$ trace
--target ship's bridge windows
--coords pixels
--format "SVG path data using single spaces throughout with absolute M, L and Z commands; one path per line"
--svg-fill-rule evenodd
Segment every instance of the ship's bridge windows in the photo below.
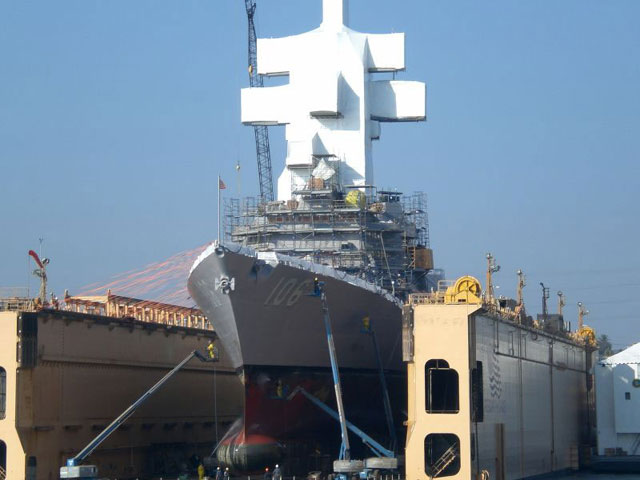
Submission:
M 430 478 L 451 476 L 457 474 L 460 470 L 460 441 L 457 435 L 449 433 L 434 433 L 426 436 L 424 444 L 425 472 Z
M 457 413 L 459 410 L 459 377 L 456 370 L 449 368 L 448 362 L 442 359 L 432 359 L 426 362 L 425 369 L 425 387 L 426 409 L 427 413 Z
M 6 415 L 6 407 L 7 377 L 6 370 L 2 367 L 0 367 L 0 419 L 4 419 Z

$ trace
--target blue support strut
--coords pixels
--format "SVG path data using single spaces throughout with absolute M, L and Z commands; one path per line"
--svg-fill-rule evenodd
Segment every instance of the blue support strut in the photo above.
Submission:
M 350 460 L 350 448 L 347 427 L 347 423 L 343 403 L 338 365 L 336 351 L 333 338 L 328 305 L 324 288 L 324 283 L 315 278 L 314 281 L 314 291 L 309 295 L 321 298 L 323 317 L 327 339 L 335 393 L 341 431 L 342 442 L 339 457 L 340 460 Z
M 346 421 L 347 428 L 361 439 L 372 451 L 376 456 L 394 458 L 394 452 L 388 449 L 387 449 L 359 428 L 350 422 Z M 299 393 L 303 395 L 315 405 L 337 421 L 341 421 L 338 413 L 302 387 L 298 386 L 292 392 L 289 396 L 288 400 L 292 399 Z

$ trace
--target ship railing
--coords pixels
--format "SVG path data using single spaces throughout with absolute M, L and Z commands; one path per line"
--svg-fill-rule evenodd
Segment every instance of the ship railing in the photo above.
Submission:
M 5 296 L 0 293 L 0 312 L 16 312 L 20 311 L 22 312 L 35 310 L 35 304 L 32 297 L 31 299 L 27 296 Z
M 421 293 L 413 293 L 409 295 L 409 302 L 411 305 L 432 304 L 440 304 L 444 303 L 445 297 L 444 292 L 436 291 L 435 292 Z
M 442 279 L 437 281 L 437 290 L 429 292 L 413 293 L 409 295 L 409 303 L 413 305 L 424 304 L 439 304 L 445 302 L 445 294 L 448 288 L 452 286 L 456 281 L 450 280 Z

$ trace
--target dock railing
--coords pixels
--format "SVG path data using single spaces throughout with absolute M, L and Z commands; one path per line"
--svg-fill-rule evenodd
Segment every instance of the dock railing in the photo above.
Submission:
M 445 302 L 445 294 L 448 288 L 453 285 L 456 281 L 448 280 L 438 280 L 437 289 L 436 291 L 420 293 L 413 293 L 409 295 L 409 303 L 413 305 L 426 304 L 441 304 Z
M 28 288 L 24 287 L 0 287 L 0 311 L 29 311 L 35 309 L 34 299 L 30 298 Z

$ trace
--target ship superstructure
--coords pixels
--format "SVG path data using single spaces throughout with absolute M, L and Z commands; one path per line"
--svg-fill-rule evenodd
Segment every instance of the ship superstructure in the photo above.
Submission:
M 424 291 L 437 285 L 438 274 L 429 274 L 433 267 L 433 257 L 430 248 L 425 194 L 421 192 L 406 196 L 394 191 L 374 191 L 368 196 L 357 190 L 340 191 L 337 184 L 326 184 L 324 180 L 312 176 L 306 188 L 297 190 L 298 199 L 282 202 L 278 201 L 260 205 L 248 199 L 228 199 L 225 205 L 225 240 L 261 251 L 276 252 L 335 268 L 377 285 L 398 296 L 417 291 Z
M 370 34 L 357 32 L 348 28 L 348 5 L 346 0 L 323 0 L 323 22 L 317 29 L 298 35 L 257 41 L 257 69 L 261 76 L 288 76 L 289 84 L 275 87 L 242 89 L 242 122 L 247 125 L 285 125 L 287 145 L 285 167 L 278 181 L 278 201 L 265 203 L 229 199 L 225 207 L 225 239 L 257 250 L 278 252 L 337 268 L 381 286 L 394 294 L 425 290 L 428 271 L 434 267 L 429 242 L 425 194 L 420 192 L 405 197 L 398 191 L 377 190 L 373 185 L 372 141 L 380 139 L 380 122 L 422 121 L 426 119 L 425 86 L 422 82 L 395 80 L 395 73 L 405 70 L 404 33 Z M 393 74 L 393 79 L 386 79 L 377 74 Z

